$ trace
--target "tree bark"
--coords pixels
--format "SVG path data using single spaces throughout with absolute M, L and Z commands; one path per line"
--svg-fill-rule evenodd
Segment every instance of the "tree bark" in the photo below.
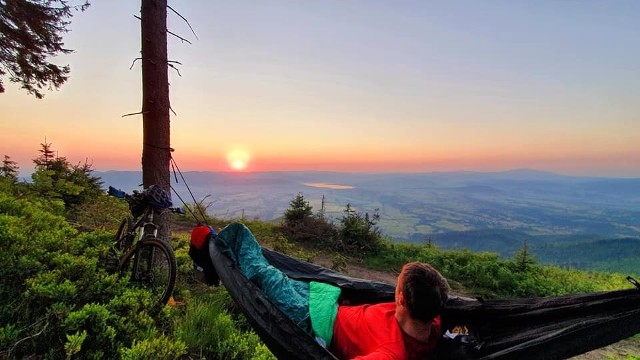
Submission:
M 141 0 L 142 98 L 143 130 L 143 142 L 142 161 L 143 183 L 145 188 L 151 185 L 158 185 L 170 194 L 170 114 L 167 43 L 167 0 Z M 163 214 L 155 221 L 159 226 L 158 238 L 169 243 L 170 237 L 169 214 Z

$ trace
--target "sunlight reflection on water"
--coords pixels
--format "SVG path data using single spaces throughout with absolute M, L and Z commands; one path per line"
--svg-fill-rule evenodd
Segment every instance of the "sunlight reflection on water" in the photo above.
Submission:
M 320 182 L 322 183 L 304 183 L 305 186 L 320 188 L 325 188 L 339 190 L 349 189 L 353 189 L 354 187 L 355 186 L 344 185 L 325 183 Z

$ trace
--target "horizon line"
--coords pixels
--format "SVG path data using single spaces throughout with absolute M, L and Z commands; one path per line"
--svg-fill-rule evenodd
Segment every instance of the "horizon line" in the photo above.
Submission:
M 505 170 L 444 170 L 422 171 L 402 171 L 398 170 L 392 171 L 368 171 L 360 170 L 356 171 L 336 170 L 239 170 L 183 170 L 182 173 L 210 173 L 236 175 L 247 174 L 286 173 L 324 173 L 347 174 L 380 175 L 403 174 L 403 175 L 416 174 L 495 174 L 520 173 L 528 172 L 540 175 L 549 175 L 561 177 L 616 179 L 640 179 L 640 175 L 619 175 L 565 174 L 558 172 L 533 168 L 513 168 Z M 138 170 L 121 170 L 111 169 L 109 170 L 94 170 L 94 172 L 102 173 L 115 172 L 142 172 L 142 169 Z

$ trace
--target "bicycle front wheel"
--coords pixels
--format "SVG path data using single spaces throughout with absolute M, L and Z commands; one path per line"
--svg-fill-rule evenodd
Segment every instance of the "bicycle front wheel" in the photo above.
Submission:
M 116 233 L 115 240 L 116 248 L 121 252 L 126 251 L 133 241 L 131 233 L 131 229 L 133 224 L 131 217 L 126 217 L 122 219 L 122 220 Z
M 119 267 L 120 273 L 125 276 L 130 276 L 130 282 L 135 286 L 143 288 L 151 292 L 153 297 L 158 300 L 158 304 L 163 305 L 167 304 L 175 286 L 177 266 L 173 249 L 165 243 L 156 239 L 148 239 L 141 241 L 135 246 L 123 257 Z

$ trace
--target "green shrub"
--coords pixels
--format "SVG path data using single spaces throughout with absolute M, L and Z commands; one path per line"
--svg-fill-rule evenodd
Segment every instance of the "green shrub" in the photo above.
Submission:
M 146 310 L 152 309 L 154 301 L 147 292 L 129 288 L 127 280 L 107 271 L 105 260 L 112 242 L 113 233 L 102 232 L 80 233 L 75 229 L 46 201 L 24 197 L 19 199 L 5 192 L 0 192 L 0 244 L 2 248 L 0 266 L 0 321 L 3 325 L 0 335 L 0 353 L 11 351 L 11 357 L 19 358 L 43 356 L 50 359 L 57 359 L 72 356 L 90 359 L 113 358 L 118 356 L 120 348 L 130 346 L 134 340 L 143 340 L 171 330 L 164 325 L 169 314 L 163 312 L 152 317 Z
M 160 337 L 145 339 L 144 340 L 135 342 L 130 348 L 124 348 L 120 350 L 120 355 L 122 360 L 173 360 L 179 358 L 187 353 L 186 345 L 180 341 L 171 339 L 165 336 L 160 336 Z
M 293 242 L 308 244 L 316 247 L 333 248 L 338 240 L 338 229 L 332 224 L 328 222 L 323 218 L 319 216 L 312 216 L 310 217 L 306 217 L 298 221 L 288 221 L 283 224 L 281 230 L 284 235 Z
M 331 268 L 332 269 L 339 272 L 345 271 L 347 267 L 348 263 L 348 258 L 340 253 L 336 253 L 338 254 L 333 255 L 331 259 L 332 263 Z
M 379 214 L 377 208 L 371 217 L 368 213 L 360 213 L 347 204 L 338 227 L 324 218 L 323 213 L 313 215 L 312 208 L 304 198 L 302 194 L 298 194 L 290 203 L 290 207 L 285 211 L 281 231 L 291 241 L 317 247 L 328 248 L 345 253 L 362 255 L 378 253 L 386 244 L 380 231 L 376 226 L 379 219 Z
M 102 194 L 101 183 L 100 178 L 91 175 L 92 171 L 91 164 L 86 162 L 83 164 L 71 165 L 65 157 L 58 156 L 52 149 L 50 143 L 43 143 L 39 151 L 41 155 L 32 161 L 36 164 L 35 171 L 32 175 L 33 184 L 32 189 L 41 197 L 52 199 L 59 199 L 63 201 L 65 206 L 68 210 L 75 206 L 86 203 L 93 198 Z
M 203 359 L 215 358 L 220 359 L 248 359 L 256 357 L 263 359 L 276 359 L 264 347 L 260 347 L 261 343 L 256 334 L 251 331 L 246 331 L 226 310 L 229 298 L 222 290 L 215 290 L 213 294 L 193 299 L 187 306 L 184 318 L 178 320 L 175 331 L 176 337 L 187 345 L 192 357 Z
M 79 353 L 85 340 L 86 340 L 87 334 L 86 329 L 81 332 L 76 332 L 75 334 L 67 335 L 67 341 L 64 346 L 66 358 L 68 359 L 72 358 L 75 354 Z
M 340 219 L 339 238 L 334 247 L 338 250 L 344 252 L 361 255 L 374 254 L 378 253 L 384 246 L 380 230 L 376 226 L 379 216 L 377 209 L 371 217 L 367 212 L 363 215 L 352 208 L 348 203 L 344 211 L 345 215 Z
M 563 269 L 557 267 L 540 265 L 530 262 L 523 268 L 521 258 L 511 259 L 501 259 L 497 253 L 475 253 L 468 250 L 440 250 L 423 245 L 411 244 L 396 244 L 384 249 L 377 255 L 366 258 L 364 263 L 376 268 L 398 272 L 404 263 L 412 261 L 419 261 L 430 263 L 446 277 L 454 290 L 473 296 L 498 297 L 516 297 L 549 296 L 626 288 L 630 286 L 622 275 Z
M 67 216 L 68 220 L 78 229 L 86 232 L 100 230 L 106 230 L 111 232 L 115 232 L 122 219 L 130 214 L 126 201 L 109 196 L 103 193 L 100 193 L 88 198 L 85 202 L 72 206 L 68 209 Z

